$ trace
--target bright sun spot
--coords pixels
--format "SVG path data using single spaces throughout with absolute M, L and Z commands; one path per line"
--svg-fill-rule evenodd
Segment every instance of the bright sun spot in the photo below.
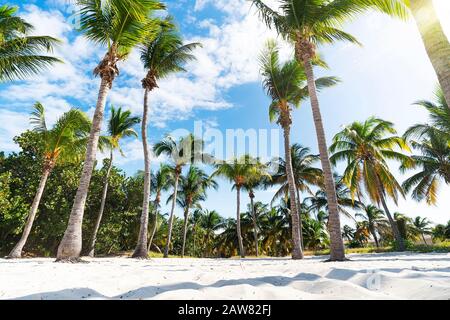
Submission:
M 446 33 L 447 37 L 450 38 L 450 0 L 434 0 L 434 5 L 445 33 Z

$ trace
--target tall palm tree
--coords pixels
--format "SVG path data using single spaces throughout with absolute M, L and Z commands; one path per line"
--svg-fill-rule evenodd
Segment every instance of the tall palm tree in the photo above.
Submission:
M 148 115 L 149 110 L 148 99 L 149 93 L 158 87 L 158 81 L 173 73 L 184 71 L 183 65 L 187 62 L 196 59 L 191 53 L 200 44 L 192 43 L 183 45 L 182 40 L 178 33 L 175 31 L 170 19 L 166 19 L 166 24 L 160 27 L 156 36 L 151 35 L 147 40 L 146 38 L 140 48 L 140 52 L 141 60 L 147 73 L 145 78 L 141 81 L 144 91 L 144 99 L 142 129 L 142 138 L 144 154 L 145 171 L 144 194 L 144 201 L 142 209 L 141 224 L 138 243 L 132 257 L 147 258 L 147 238 L 149 198 L 151 184 L 150 179 L 150 155 L 147 137 Z
M 376 231 L 377 231 L 377 227 L 379 222 L 381 221 L 384 216 L 384 214 L 382 210 L 373 205 L 368 205 L 363 207 L 364 212 L 359 212 L 355 214 L 355 216 L 363 219 L 363 221 L 367 222 L 367 227 L 375 242 L 377 248 L 378 246 L 379 248 L 379 243 Z
M 404 139 L 395 135 L 396 133 L 392 123 L 378 118 L 371 117 L 362 123 L 360 122 L 354 122 L 346 127 L 333 138 L 333 143 L 329 150 L 333 153 L 331 161 L 334 165 L 339 161 L 344 160 L 348 163 L 343 176 L 343 181 L 350 189 L 351 195 L 353 199 L 365 189 L 370 199 L 378 204 L 382 204 L 385 213 L 390 223 L 399 250 L 402 251 L 405 249 L 402 238 L 389 210 L 386 201 L 389 196 L 396 204 L 400 193 L 404 197 L 404 191 L 396 179 L 390 171 L 387 160 L 396 160 L 401 162 L 403 166 L 410 167 L 412 163 L 411 158 L 402 153 L 395 150 L 397 148 L 401 151 L 409 151 L 409 148 Z
M 189 218 L 189 212 L 192 207 L 199 207 L 199 202 L 206 200 L 207 195 L 206 192 L 208 188 L 218 189 L 218 185 L 216 181 L 208 176 L 204 171 L 199 168 L 191 165 L 185 176 L 181 176 L 177 200 L 178 205 L 184 209 L 184 218 L 183 237 L 181 257 L 184 257 Z M 174 193 L 167 199 L 168 203 L 174 197 Z
M 241 190 L 246 182 L 254 176 L 257 170 L 254 165 L 258 161 L 247 155 L 227 161 L 217 161 L 216 166 L 215 164 L 216 169 L 211 176 L 221 176 L 233 183 L 233 187 L 236 191 L 236 234 L 238 242 L 239 252 L 241 258 L 245 258 L 245 253 L 241 229 L 240 199 Z
M 155 0 L 143 0 L 139 1 L 127 0 L 76 0 L 80 8 L 79 14 L 81 25 L 80 29 L 88 39 L 97 44 L 107 46 L 106 54 L 94 70 L 94 74 L 101 77 L 101 81 L 98 96 L 93 118 L 93 123 L 87 147 L 86 155 L 78 189 L 73 204 L 67 228 L 58 249 L 57 260 L 78 260 L 82 247 L 82 224 L 86 199 L 95 161 L 99 138 L 107 96 L 112 87 L 113 81 L 119 73 L 118 63 L 126 58 L 134 47 L 152 34 L 161 23 L 158 19 L 149 18 L 153 10 L 164 9 L 163 5 Z
M 34 106 L 31 115 L 30 121 L 34 126 L 34 131 L 38 133 L 43 145 L 37 146 L 42 152 L 42 173 L 39 185 L 34 197 L 21 238 L 9 254 L 8 257 L 13 258 L 20 258 L 24 246 L 27 240 L 32 228 L 43 192 L 48 178 L 53 169 L 57 164 L 74 162 L 79 161 L 85 150 L 85 145 L 91 124 L 86 115 L 81 111 L 77 109 L 72 109 L 62 115 L 51 129 L 47 127 L 44 106 L 38 102 Z
M 213 161 L 212 157 L 204 152 L 204 142 L 196 138 L 190 133 L 189 135 L 182 137 L 176 142 L 173 137 L 168 136 L 161 141 L 155 144 L 153 150 L 156 156 L 166 155 L 173 164 L 173 191 L 174 189 L 172 200 L 171 210 L 168 223 L 168 234 L 167 241 L 164 253 L 164 257 L 167 258 L 169 253 L 173 225 L 175 205 L 176 205 L 179 180 L 183 167 L 189 164 L 193 164 L 201 162 L 206 163 L 212 163 Z
M 430 228 L 431 223 L 427 218 L 423 218 L 419 216 L 417 216 L 413 221 L 413 225 L 416 230 L 417 233 L 421 235 L 422 239 L 424 242 L 424 244 L 428 245 L 427 241 L 426 241 L 425 237 L 426 233 L 427 235 L 431 234 L 431 226 Z
M 320 155 L 329 210 L 330 256 L 330 260 L 345 260 L 345 255 L 340 226 L 337 201 L 332 171 L 329 159 L 325 133 L 317 93 L 317 88 L 313 68 L 313 62 L 316 58 L 316 45 L 341 40 L 357 43 L 355 38 L 341 29 L 343 22 L 360 13 L 365 9 L 373 7 L 387 12 L 398 13 L 384 3 L 385 0 L 374 1 L 370 0 L 337 0 L 333 1 L 327 0 L 279 0 L 280 10 L 273 9 L 261 0 L 250 0 L 259 11 L 260 17 L 269 28 L 275 28 L 280 35 L 294 44 L 296 58 L 299 64 L 303 65 L 307 80 L 307 86 L 310 99 Z
M 292 166 L 292 160 L 290 138 L 290 130 L 292 122 L 291 114 L 293 107 L 299 107 L 301 101 L 307 98 L 308 94 L 305 86 L 306 76 L 304 71 L 300 64 L 295 60 L 289 61 L 282 65 L 279 60 L 279 50 L 275 42 L 269 41 L 265 49 L 260 56 L 261 73 L 263 77 L 263 85 L 268 95 L 272 100 L 269 110 L 269 117 L 271 121 L 276 121 L 283 129 L 286 168 L 289 193 L 291 201 L 292 233 L 293 248 L 292 255 L 293 259 L 303 259 L 301 244 L 300 225 L 296 197 L 296 187 L 294 174 Z M 336 83 L 336 78 L 323 78 L 318 80 L 319 86 L 329 86 Z
M 402 185 L 406 193 L 412 190 L 412 198 L 418 201 L 426 200 L 427 204 L 434 205 L 437 203 L 437 196 L 440 184 L 440 180 L 444 181 L 447 185 L 450 185 L 450 143 L 449 136 L 443 135 L 435 129 L 430 129 L 423 134 L 420 141 L 411 140 L 411 144 L 414 149 L 420 152 L 420 154 L 411 156 L 415 163 L 415 167 L 421 170 L 406 180 Z M 408 168 L 401 168 L 405 170 Z
M 109 182 L 108 184 L 109 177 L 113 164 L 113 154 L 115 150 L 119 150 L 122 155 L 124 155 L 120 147 L 121 140 L 128 137 L 138 137 L 137 133 L 132 127 L 140 122 L 140 118 L 131 116 L 131 111 L 123 111 L 120 107 L 116 110 L 112 105 L 110 118 L 108 122 L 108 136 L 106 138 L 110 152 L 110 156 L 104 180 L 101 203 L 100 207 L 89 244 L 88 251 L 88 256 L 94 257 L 95 251 L 95 244 L 97 239 L 97 235 L 102 218 L 105 206 Z
M 62 61 L 54 57 L 42 54 L 44 52 L 50 53 L 55 45 L 61 42 L 53 37 L 45 36 L 34 36 L 30 35 L 34 28 L 21 17 L 16 16 L 17 8 L 6 5 L 0 6 L 0 82 L 11 81 L 18 79 L 22 79 L 39 73 L 54 64 Z
M 150 236 L 148 243 L 148 251 L 150 251 L 153 239 L 157 230 L 158 226 L 158 212 L 160 207 L 161 197 L 162 192 L 167 191 L 170 187 L 172 180 L 172 171 L 170 166 L 163 164 L 161 164 L 157 172 L 151 174 L 151 188 L 152 192 L 155 196 L 152 206 L 154 213 L 154 218 L 152 230 Z
M 268 171 L 268 165 L 261 163 L 259 159 L 256 159 L 256 163 L 254 165 L 254 169 L 252 173 L 248 177 L 243 185 L 243 189 L 247 191 L 249 196 L 250 202 L 250 206 L 251 218 L 253 226 L 253 235 L 254 237 L 255 253 L 257 257 L 259 255 L 258 232 L 257 219 L 256 214 L 256 210 L 254 201 L 255 195 L 255 190 L 263 185 L 264 181 L 272 179 Z

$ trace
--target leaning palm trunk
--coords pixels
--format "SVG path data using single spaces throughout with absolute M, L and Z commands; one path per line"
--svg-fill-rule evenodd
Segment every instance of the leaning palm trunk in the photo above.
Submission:
M 345 260 L 345 251 L 341 233 L 340 222 L 335 185 L 331 168 L 326 140 L 317 93 L 313 69 L 311 61 L 315 54 L 314 45 L 308 41 L 301 38 L 296 42 L 296 55 L 299 63 L 303 63 L 307 80 L 308 89 L 316 132 L 320 157 L 325 183 L 325 190 L 327 197 L 328 209 L 329 213 L 328 228 L 330 236 L 330 261 L 340 261 Z
M 434 9 L 432 0 L 410 0 L 410 7 L 416 23 L 419 30 L 426 50 L 430 60 L 435 70 L 449 108 L 450 108 L 450 42 L 445 34 Z
M 142 212 L 140 222 L 140 228 L 137 245 L 134 252 L 132 256 L 134 258 L 141 258 L 146 259 L 148 256 L 147 246 L 148 232 L 149 206 L 150 188 L 151 181 L 150 179 L 151 171 L 150 173 L 151 168 L 150 157 L 147 138 L 148 107 L 148 96 L 149 90 L 145 88 L 144 99 L 144 106 L 142 122 L 142 139 L 144 154 L 144 161 L 145 165 L 144 172 L 144 184 L 143 199 Z
M 421 233 L 422 238 L 424 242 L 424 244 L 428 246 L 428 244 L 425 238 L 424 233 Z
M 184 257 L 186 240 L 187 236 L 188 221 L 189 215 L 189 205 L 188 203 L 185 209 L 184 218 L 183 239 L 182 248 L 182 250 L 181 257 L 183 258 Z
M 99 211 L 94 228 L 90 243 L 89 242 L 88 252 L 88 256 L 90 257 L 94 257 L 95 253 L 95 245 L 97 238 L 97 234 L 99 229 L 103 214 L 106 201 L 107 194 L 108 188 L 108 182 L 110 174 L 112 168 L 113 158 L 113 152 L 111 149 L 110 158 L 110 159 L 107 171 L 104 180 L 104 184 L 101 203 Z
M 170 247 L 172 232 L 174 217 L 174 213 L 177 196 L 179 178 L 179 174 L 180 173 L 176 172 L 175 177 L 174 191 L 172 204 L 171 211 L 169 219 L 168 228 L 168 234 L 166 246 L 164 252 L 164 258 L 168 258 Z
M 237 197 L 237 223 L 237 234 L 239 249 L 239 253 L 241 257 L 241 258 L 245 258 L 245 253 L 244 249 L 242 236 L 241 229 L 240 209 L 240 186 L 238 186 L 236 187 Z
M 291 211 L 292 243 L 293 246 L 292 251 L 292 259 L 303 259 L 303 254 L 300 235 L 299 219 L 296 196 L 296 188 L 294 176 L 292 166 L 292 162 L 290 140 L 290 125 L 284 122 L 283 126 L 284 142 L 285 153 L 286 171 L 288 183 L 290 202 Z M 285 120 L 290 122 L 290 118 Z
M 302 250 L 304 250 L 303 229 L 302 226 L 302 218 L 301 213 L 302 215 L 301 208 L 301 200 L 300 195 L 299 188 L 296 187 L 297 203 L 298 215 L 299 225 L 300 241 Z
M 379 244 L 377 236 L 375 231 L 374 228 L 371 228 L 370 231 L 374 239 L 376 247 L 378 248 L 379 246 Z
M 159 206 L 160 193 L 159 190 L 154 201 L 155 205 L 154 216 L 155 214 L 154 222 L 152 230 L 148 243 L 148 251 L 150 251 L 154 237 L 156 233 L 158 221 L 158 209 L 157 209 Z
M 257 257 L 259 255 L 258 240 L 258 235 L 256 217 L 256 213 L 254 207 L 254 197 L 253 193 L 250 193 L 250 200 L 252 216 L 253 224 L 253 228 L 255 247 L 255 253 Z
M 51 168 L 45 168 L 43 171 L 40 182 L 33 201 L 21 238 L 9 254 L 7 258 L 21 258 L 22 251 L 25 244 L 31 231 L 32 227 L 42 195 L 49 175 L 51 171 Z
M 69 219 L 68 225 L 57 251 L 57 261 L 66 260 L 78 260 L 82 249 L 82 224 L 85 205 L 93 169 L 95 164 L 97 149 L 103 118 L 107 95 L 111 89 L 113 78 L 107 75 L 102 77 L 90 135 L 86 151 L 86 155 L 80 180 L 78 189 L 74 201 Z
M 397 249 L 400 251 L 404 251 L 405 249 L 404 243 L 396 222 L 394 220 L 387 206 L 384 195 L 385 193 L 379 181 L 377 181 L 377 186 L 378 192 L 380 196 L 380 200 L 384 209 L 385 213 L 388 218 L 395 239 L 397 243 Z

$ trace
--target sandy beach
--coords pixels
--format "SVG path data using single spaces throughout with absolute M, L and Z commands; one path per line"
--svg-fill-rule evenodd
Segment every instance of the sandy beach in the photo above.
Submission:
M 212 299 L 450 299 L 450 254 L 439 254 L 386 253 L 374 254 L 349 255 L 351 261 L 324 263 L 324 257 L 307 257 L 301 261 L 294 261 L 288 258 L 234 259 L 153 259 L 146 261 L 123 258 L 108 258 L 86 259 L 87 263 L 72 264 L 54 263 L 54 259 L 42 258 L 15 260 L 0 259 L 0 299 Z

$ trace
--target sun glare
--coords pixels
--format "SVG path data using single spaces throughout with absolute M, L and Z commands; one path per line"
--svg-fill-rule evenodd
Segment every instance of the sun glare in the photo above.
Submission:
M 434 0 L 434 5 L 443 28 L 448 38 L 450 38 L 450 0 Z

